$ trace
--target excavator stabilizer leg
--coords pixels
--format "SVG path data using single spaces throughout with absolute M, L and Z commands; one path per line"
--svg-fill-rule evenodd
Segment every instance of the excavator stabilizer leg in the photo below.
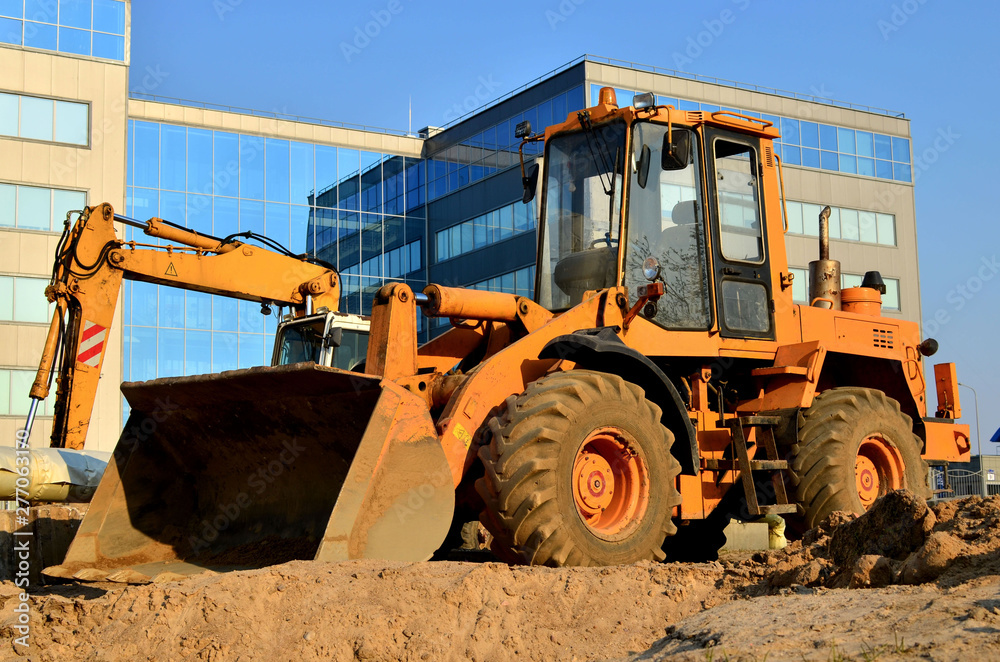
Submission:
M 375 377 L 305 363 L 124 384 L 122 389 L 132 408 L 125 430 L 63 564 L 43 571 L 52 577 L 135 582 L 212 570 L 262 567 L 297 559 L 342 560 L 365 557 L 426 560 L 444 540 L 453 515 L 454 497 L 448 465 L 425 403 L 404 389 Z

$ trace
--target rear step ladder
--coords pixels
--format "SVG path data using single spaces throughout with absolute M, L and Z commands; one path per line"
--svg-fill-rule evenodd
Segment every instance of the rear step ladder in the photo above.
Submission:
M 735 448 L 736 462 L 723 460 L 709 461 L 708 469 L 725 470 L 737 468 L 740 472 L 747 501 L 749 514 L 754 515 L 781 514 L 792 514 L 798 512 L 798 505 L 789 502 L 781 472 L 788 469 L 788 461 L 779 459 L 774 434 L 774 427 L 782 422 L 780 418 L 771 416 L 741 416 L 726 421 L 726 426 L 730 428 L 732 442 Z M 759 505 L 753 475 L 754 471 L 770 472 L 777 503 L 769 505 Z M 763 446 L 767 459 L 749 459 L 745 428 L 757 428 L 757 446 Z

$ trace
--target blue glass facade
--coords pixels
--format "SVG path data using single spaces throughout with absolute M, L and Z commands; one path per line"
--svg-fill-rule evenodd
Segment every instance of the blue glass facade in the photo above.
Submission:
M 414 288 L 424 287 L 422 191 L 419 162 L 393 155 L 163 123 L 128 120 L 126 215 L 141 219 L 159 217 L 221 238 L 248 230 L 268 236 L 296 253 L 310 253 L 332 263 L 342 271 L 345 291 L 342 308 L 350 312 L 367 312 L 364 303 L 388 276 L 403 277 L 402 267 L 410 267 Z M 229 370 L 268 363 L 277 316 L 262 316 L 258 304 L 127 280 L 123 288 L 124 359 L 123 379 L 134 380 Z M 128 227 L 125 239 L 154 244 L 158 241 Z M 360 266 L 375 257 L 377 265 Z
M 0 43 L 10 44 L 59 52 L 121 61 L 125 60 L 126 3 L 121 0 L 0 0 Z
M 682 99 L 657 95 L 657 104 L 673 106 L 681 110 L 715 112 L 722 110 L 738 113 L 769 121 L 779 129 L 782 138 L 774 143 L 784 164 L 904 182 L 912 182 L 910 142 L 907 138 L 887 135 L 726 107 Z M 620 105 L 630 103 L 636 91 L 615 88 Z M 590 84 L 591 104 L 597 104 L 600 85 Z
M 540 132 L 550 125 L 564 122 L 569 113 L 585 108 L 582 84 L 511 116 L 435 154 L 427 162 L 428 200 L 432 200 L 519 163 L 518 149 L 521 141 L 513 136 L 515 128 L 522 121 L 530 121 L 534 132 Z M 525 146 L 525 154 L 533 156 L 541 153 L 542 143 L 532 143 Z
M 337 266 L 341 273 L 343 285 L 341 311 L 368 315 L 375 291 L 388 279 L 405 281 L 418 291 L 426 285 L 425 236 L 426 232 L 424 172 L 425 164 L 418 159 L 361 152 L 360 167 L 346 172 L 331 183 L 319 188 L 318 193 L 310 197 L 311 209 L 307 231 L 307 247 L 310 253 Z M 346 154 L 353 166 L 358 151 L 324 147 Z

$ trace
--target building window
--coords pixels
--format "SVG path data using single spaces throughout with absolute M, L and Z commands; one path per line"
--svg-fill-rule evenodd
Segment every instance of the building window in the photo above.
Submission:
M 519 163 L 518 147 L 522 141 L 514 137 L 514 130 L 518 123 L 525 120 L 530 121 L 533 133 L 542 132 L 548 126 L 565 122 L 568 114 L 584 108 L 584 94 L 582 85 L 545 101 L 463 140 L 438 154 L 427 162 L 428 200 L 432 200 L 449 192 Z M 542 152 L 542 142 L 525 144 L 524 153 L 530 157 Z
M 0 321 L 30 323 L 49 323 L 52 312 L 52 305 L 48 301 L 44 292 L 49 283 L 49 279 L 15 276 L 0 276 Z
M 535 265 L 526 267 L 465 286 L 471 289 L 514 294 L 518 296 L 531 297 L 534 291 Z
M 831 215 L 829 221 L 830 238 L 836 239 L 889 246 L 897 246 L 895 219 L 894 215 L 876 212 L 831 206 Z M 788 201 L 786 209 L 788 224 L 788 233 L 817 237 L 819 233 L 819 214 L 824 206 L 817 204 Z
M 81 210 L 86 206 L 86 192 L 0 183 L 0 227 L 14 228 L 18 229 L 61 232 L 68 211 Z
M 886 292 L 882 297 L 882 309 L 887 310 L 896 311 L 900 311 L 899 283 L 899 279 L 882 277 L 886 287 Z M 842 288 L 860 287 L 863 281 L 863 275 L 847 273 L 842 273 L 841 278 L 842 284 Z
M 6 93 L 0 93 L 0 135 L 35 140 L 85 146 L 89 145 L 89 108 L 87 104 L 46 98 Z
M 125 37 L 126 9 L 124 0 L 50 0 L 46 2 L 15 0 L 0 0 L 0 42 L 34 48 L 119 61 L 125 61 Z
M 417 240 L 388 251 L 383 254 L 384 266 L 384 274 L 386 278 L 400 278 L 409 273 L 422 268 L 422 240 Z M 366 267 L 362 264 L 362 274 Z M 375 260 L 379 258 L 371 258 Z
M 0 369 L 0 416 L 26 416 L 30 405 L 29 391 L 36 376 L 36 370 Z M 48 398 L 40 403 L 35 414 L 42 417 L 53 415 L 53 387 Z
M 657 105 L 671 105 L 681 110 L 712 112 L 723 111 L 735 112 L 768 121 L 778 128 L 781 136 L 773 145 L 785 164 L 906 182 L 912 182 L 909 139 L 744 110 L 658 95 Z M 615 88 L 618 104 L 623 106 L 631 103 L 634 91 Z M 591 105 L 596 105 L 601 85 L 595 83 L 590 86 Z
M 809 270 L 800 268 L 790 267 L 788 271 L 794 275 L 793 284 L 793 302 L 797 304 L 809 305 Z M 882 309 L 896 312 L 900 311 L 899 279 L 882 277 L 886 287 L 886 292 L 882 297 Z M 841 273 L 841 288 L 860 287 L 863 281 L 863 274 Z
M 807 269 L 789 267 L 789 271 L 794 277 L 792 283 L 793 303 L 809 305 L 808 295 L 809 289 L 809 273 Z
M 484 247 L 494 243 L 535 229 L 534 205 L 517 202 L 436 232 L 436 261 L 440 262 Z

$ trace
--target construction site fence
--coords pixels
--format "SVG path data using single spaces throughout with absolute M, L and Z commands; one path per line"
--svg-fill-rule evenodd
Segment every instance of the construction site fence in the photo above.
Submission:
M 930 472 L 930 483 L 934 498 L 938 500 L 947 500 L 973 496 L 987 497 L 993 495 L 1000 494 L 1000 475 L 992 470 L 978 471 L 973 471 L 962 469 L 946 469 L 942 467 L 931 467 Z

